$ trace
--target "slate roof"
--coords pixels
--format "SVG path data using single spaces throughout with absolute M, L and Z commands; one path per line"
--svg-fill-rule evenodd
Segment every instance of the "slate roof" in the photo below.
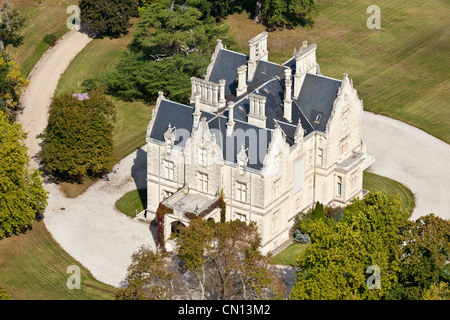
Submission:
M 271 62 L 259 61 L 252 82 L 247 81 L 248 93 L 253 92 L 266 98 L 266 128 L 261 128 L 248 123 L 249 101 L 247 94 L 240 97 L 235 96 L 237 85 L 237 68 L 247 63 L 249 57 L 245 55 L 224 49 L 219 50 L 208 80 L 217 83 L 222 79 L 226 79 L 226 101 L 235 101 L 234 114 L 235 125 L 233 131 L 254 132 L 258 135 L 257 146 L 251 141 L 251 134 L 244 134 L 244 138 L 235 136 L 227 137 L 226 132 L 226 124 L 228 120 L 228 109 L 223 110 L 220 115 L 202 111 L 201 118 L 206 117 L 210 129 L 216 136 L 217 143 L 222 148 L 224 160 L 236 163 L 236 156 L 240 151 L 243 143 L 248 152 L 249 162 L 248 167 L 261 170 L 263 159 L 270 141 L 276 124 L 278 124 L 285 134 L 287 142 L 292 146 L 294 142 L 294 135 L 299 118 L 305 131 L 305 136 L 316 130 L 324 132 L 331 113 L 333 104 L 342 81 L 319 75 L 306 73 L 298 98 L 292 101 L 292 122 L 288 123 L 283 116 L 283 111 L 285 87 L 285 68 L 291 68 L 295 73 L 295 58 L 290 59 L 283 66 Z M 167 100 L 162 100 L 155 119 L 150 138 L 164 142 L 164 134 L 167 130 L 170 122 L 172 128 L 182 128 L 192 132 L 194 105 L 189 106 Z M 177 135 L 175 145 L 184 147 L 186 138 Z

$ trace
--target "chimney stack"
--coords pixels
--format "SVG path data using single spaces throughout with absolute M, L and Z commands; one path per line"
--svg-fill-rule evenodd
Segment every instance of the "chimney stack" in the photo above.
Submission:
M 219 109 L 227 107 L 226 106 L 225 91 L 226 81 L 225 79 L 221 79 L 220 81 L 219 79 L 219 99 L 218 103 L 219 105 Z
M 200 108 L 200 104 L 201 94 L 200 92 L 196 92 L 194 96 L 195 100 L 195 104 L 193 116 L 194 116 L 194 127 L 198 127 L 198 125 L 200 118 L 201 113 Z
M 284 118 L 289 122 L 293 121 L 292 120 L 292 85 L 291 74 L 291 70 L 292 69 L 289 68 L 285 69 L 285 88 L 284 109 Z
M 294 91 L 293 93 L 294 99 L 297 99 L 304 81 L 307 72 L 308 73 L 316 74 L 317 70 L 316 51 L 317 45 L 315 44 L 308 45 L 307 41 L 304 41 L 298 52 L 295 52 L 294 55 L 296 63 L 296 69 L 294 79 Z
M 231 136 L 231 135 L 233 131 L 235 122 L 234 121 L 234 102 L 230 101 L 227 104 L 228 109 L 228 113 L 227 132 L 227 136 Z
M 242 65 L 237 69 L 238 75 L 238 86 L 236 91 L 236 95 L 237 97 L 247 93 L 247 82 L 246 84 L 247 67 L 246 65 Z

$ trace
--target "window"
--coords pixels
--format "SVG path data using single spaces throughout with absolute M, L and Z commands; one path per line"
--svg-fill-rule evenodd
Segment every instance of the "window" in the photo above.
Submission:
M 208 175 L 200 172 L 198 172 L 198 178 L 199 186 L 198 186 L 200 191 L 204 192 L 208 192 Z
M 237 200 L 243 202 L 247 202 L 247 184 L 243 183 L 237 182 Z
M 353 172 L 350 176 L 350 179 L 351 191 L 355 191 L 357 187 L 358 177 L 358 172 L 357 171 Z
M 207 164 L 207 150 L 204 148 L 199 148 L 199 164 L 203 166 L 206 166 Z
M 338 176 L 337 177 L 337 186 L 336 195 L 340 197 L 341 195 L 342 197 L 342 177 Z
M 275 200 L 279 195 L 280 183 L 280 179 L 278 179 L 278 180 L 274 182 L 273 187 L 273 199 Z
M 319 123 L 321 119 L 322 115 L 323 114 L 318 113 L 316 116 L 315 121 L 313 122 Z
M 340 156 L 345 156 L 347 154 L 348 150 L 349 137 L 348 137 L 341 140 L 340 145 L 340 151 L 339 149 Z
M 279 210 L 274 213 L 273 214 L 272 218 L 273 228 L 273 233 L 277 232 L 278 231 L 279 219 L 280 215 L 280 211 Z
M 247 220 L 247 216 L 244 214 L 239 213 L 235 213 L 236 215 L 236 219 L 241 221 L 246 222 Z
M 172 180 L 174 180 L 174 164 L 173 162 L 164 160 L 164 165 L 165 171 L 164 175 L 165 179 Z
M 323 149 L 320 149 L 319 147 L 318 152 L 318 165 L 322 166 L 323 164 Z

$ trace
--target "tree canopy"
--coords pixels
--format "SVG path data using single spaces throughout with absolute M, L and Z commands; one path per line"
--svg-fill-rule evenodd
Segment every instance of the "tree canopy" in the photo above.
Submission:
M 402 209 L 400 198 L 384 196 L 380 193 L 371 193 L 364 199 L 355 201 L 347 207 L 343 218 L 338 221 L 326 217 L 314 220 L 305 220 L 302 227 L 311 236 L 311 244 L 306 250 L 304 254 L 298 257 L 297 262 L 299 267 L 297 275 L 298 277 L 290 295 L 294 299 L 381 299 L 396 285 L 400 262 L 400 249 L 401 237 L 400 232 L 406 223 L 407 215 Z M 380 288 L 373 289 L 367 285 L 368 278 L 373 275 L 370 266 L 375 266 L 380 273 L 382 284 Z
M 47 204 L 47 193 L 43 187 L 41 178 L 38 170 L 31 171 L 28 167 L 29 159 L 27 148 L 24 143 L 27 134 L 22 130 L 21 125 L 16 123 L 11 124 L 7 116 L 0 110 L 0 215 L 0 239 L 11 234 L 23 232 L 29 228 L 30 222 L 43 213 Z
M 22 76 L 19 65 L 16 60 L 14 56 L 10 56 L 4 51 L 0 51 L 0 110 L 5 112 L 8 108 L 12 109 L 16 109 L 18 105 L 19 99 L 21 92 L 25 89 L 29 82 L 29 81 Z
M 78 181 L 87 176 L 97 177 L 111 171 L 113 163 L 113 139 L 112 135 L 116 111 L 113 103 L 104 95 L 102 90 L 98 89 L 90 92 L 88 99 L 80 100 L 72 95 L 66 94 L 54 98 L 50 106 L 48 124 L 42 136 L 44 140 L 40 156 L 45 164 L 46 168 L 60 178 Z
M 19 11 L 10 4 L 7 0 L 3 0 L 0 6 L 0 50 L 2 50 L 8 45 L 12 45 L 16 47 L 23 43 L 23 36 L 19 33 L 23 28 L 25 24 L 25 18 L 20 15 Z
M 141 11 L 141 21 L 138 25 L 134 38 L 129 50 L 125 53 L 114 71 L 105 75 L 101 82 L 108 86 L 108 92 L 125 100 L 141 99 L 150 100 L 156 99 L 159 91 L 164 91 L 167 97 L 173 100 L 187 103 L 190 92 L 190 80 L 191 76 L 202 77 L 208 65 L 218 37 L 227 45 L 233 45 L 234 41 L 229 36 L 227 27 L 216 23 L 213 18 L 202 18 L 202 14 L 198 9 L 187 6 L 176 5 L 168 0 L 163 0 L 151 4 Z
M 83 23 L 88 23 L 90 27 L 96 31 L 98 37 L 103 37 L 108 36 L 112 38 L 117 38 L 127 33 L 131 25 L 130 21 L 131 17 L 135 17 L 138 16 L 138 0 L 81 0 L 79 4 L 81 12 L 81 19 Z
M 165 299 L 268 299 L 285 298 L 286 289 L 273 267 L 268 264 L 268 259 L 260 253 L 259 248 L 261 241 L 256 225 L 237 221 L 214 223 L 200 219 L 192 219 L 189 226 L 180 228 L 178 233 L 172 239 L 175 243 L 175 250 L 172 256 L 168 253 L 152 252 L 147 248 L 141 250 L 133 256 L 133 264 L 129 267 L 127 277 L 128 287 L 119 291 L 118 298 L 125 299 L 152 298 Z

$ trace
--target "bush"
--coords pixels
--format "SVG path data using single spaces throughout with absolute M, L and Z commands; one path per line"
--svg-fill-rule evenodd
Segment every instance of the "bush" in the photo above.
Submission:
M 53 34 L 47 34 L 46 36 L 45 34 L 43 41 L 51 47 L 54 46 L 57 40 L 57 37 Z
M 337 222 L 343 218 L 344 216 L 344 208 L 340 207 L 327 207 L 325 211 L 326 211 L 325 214 L 328 218 L 333 219 Z
M 297 229 L 294 233 L 294 240 L 299 243 L 307 243 L 311 241 L 310 235 L 301 233 L 301 231 Z

